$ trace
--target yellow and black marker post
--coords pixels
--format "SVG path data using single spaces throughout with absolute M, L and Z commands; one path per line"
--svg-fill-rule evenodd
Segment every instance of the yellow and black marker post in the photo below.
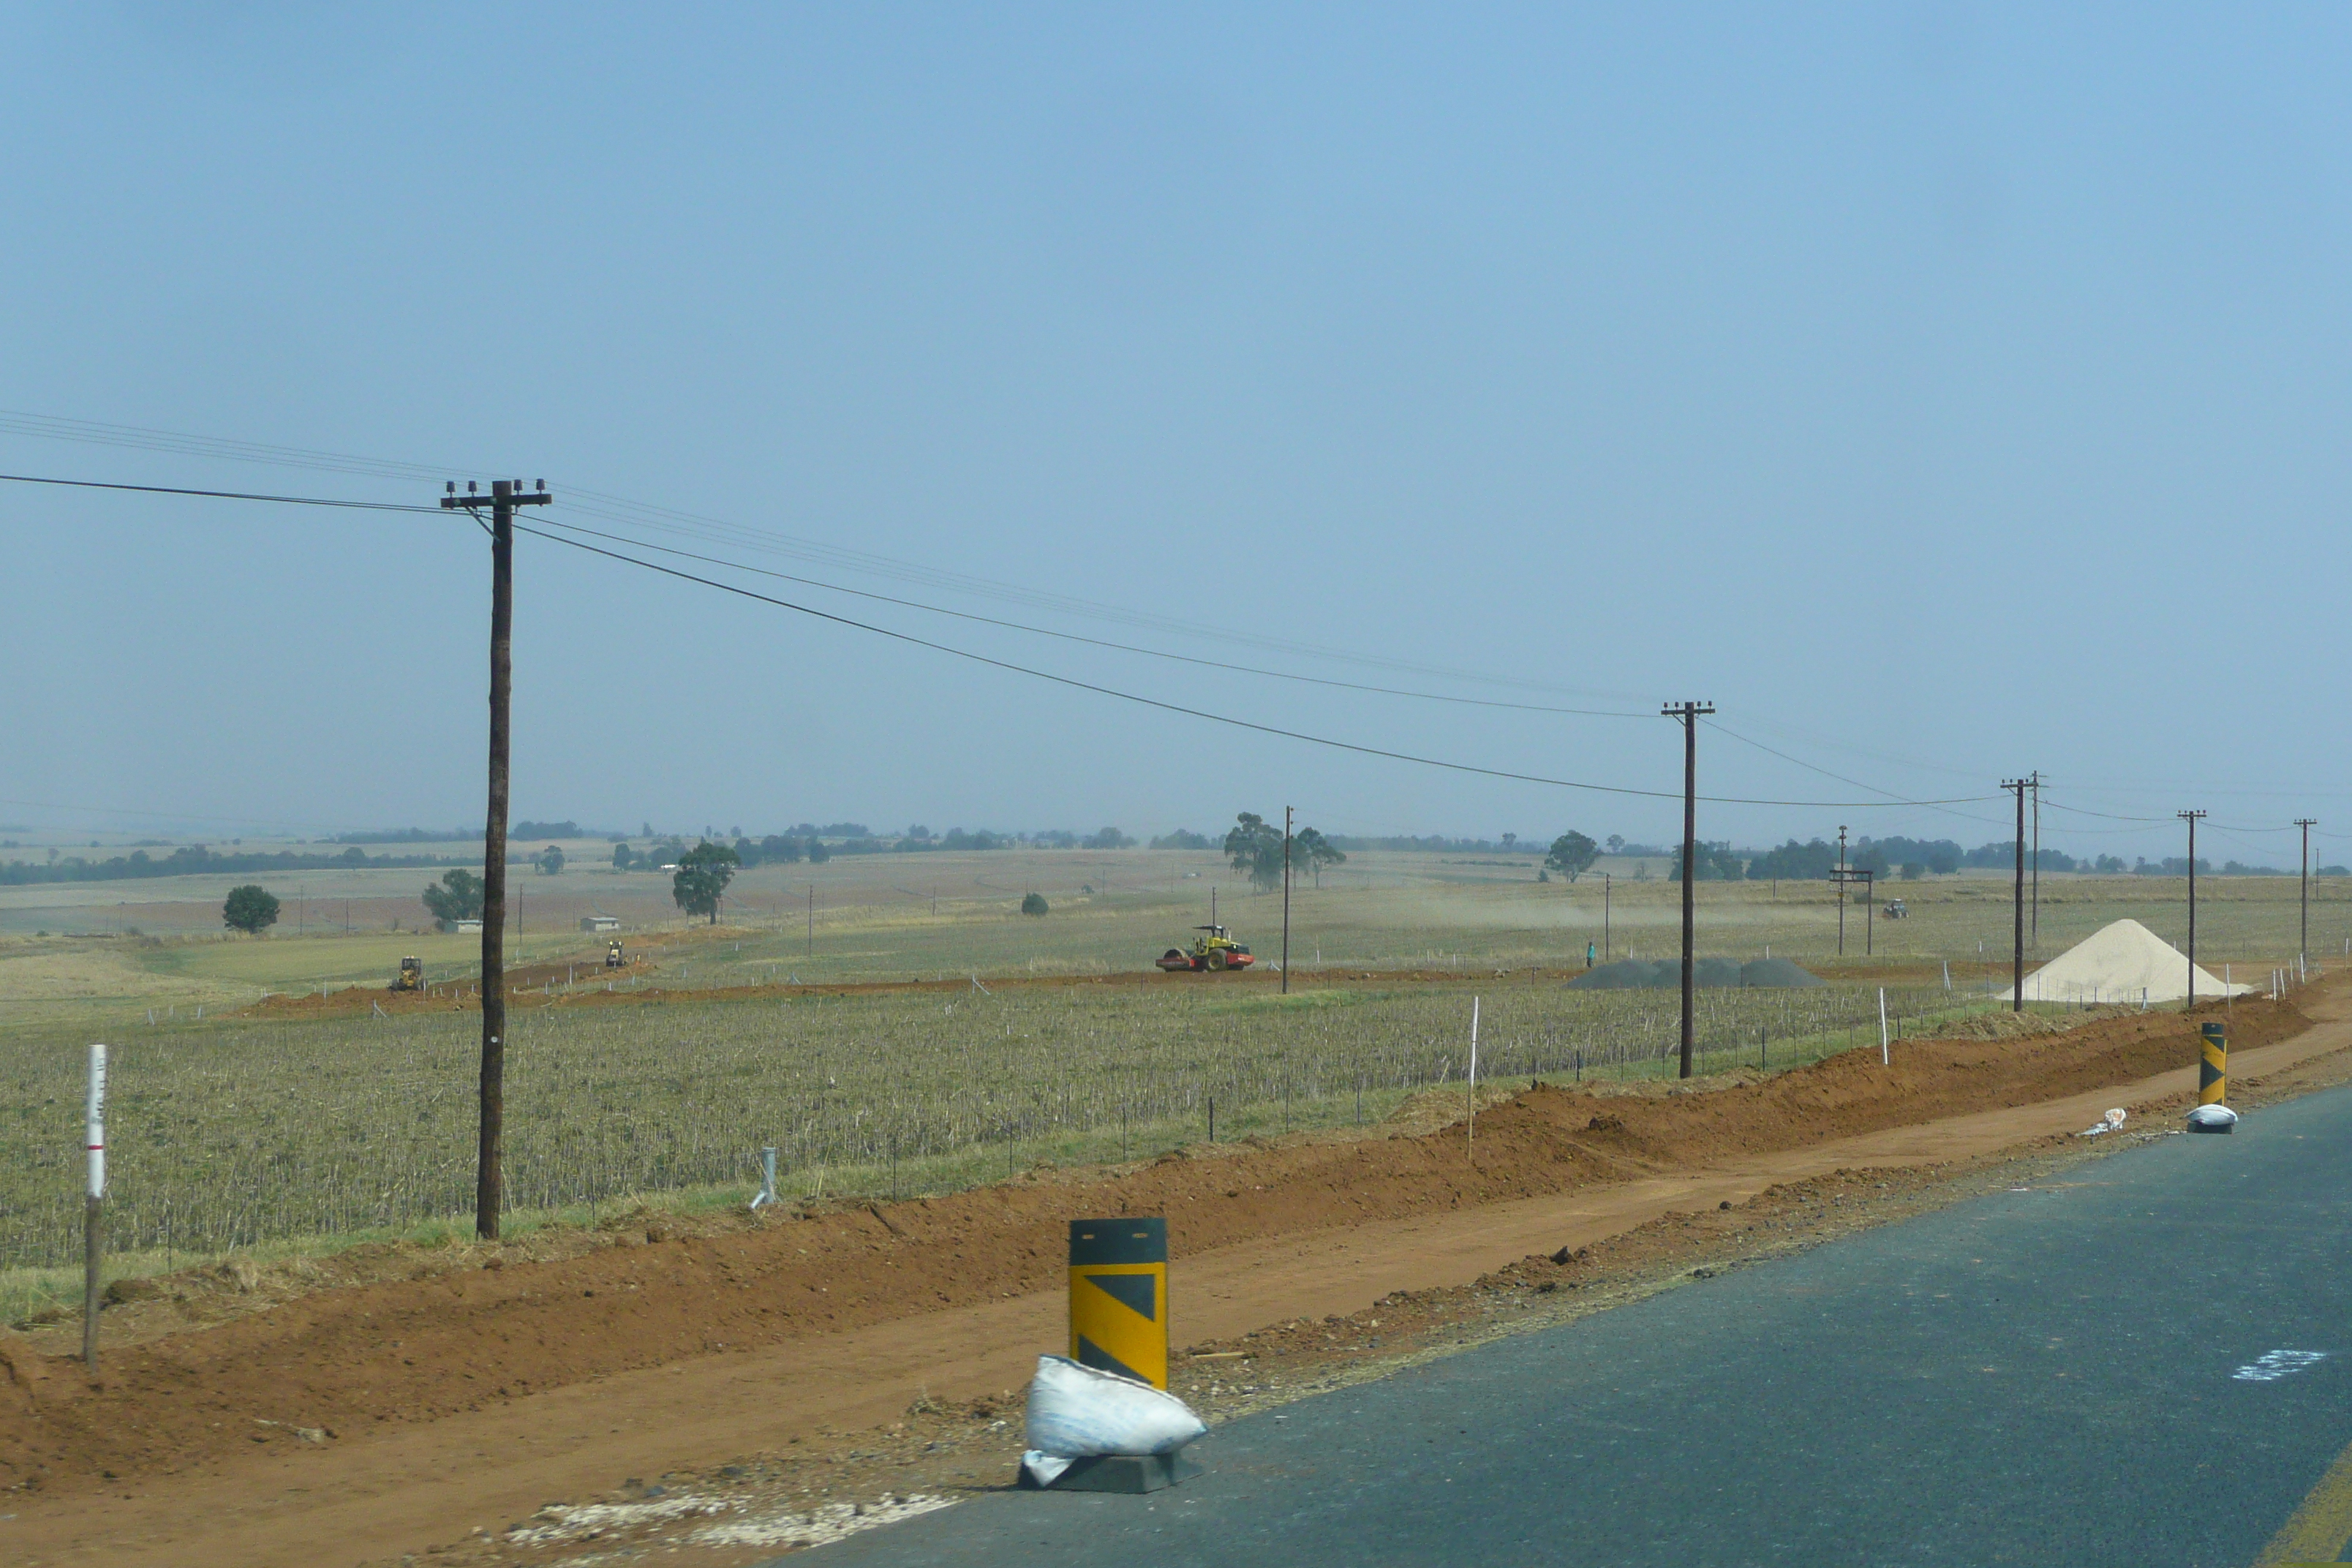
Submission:
M 2226 1098 L 2226 1025 L 2220 1021 L 2205 1022 L 2201 1027 L 2200 1078 L 2198 1102 L 2200 1106 L 2222 1104 Z
M 1167 1388 L 1169 1358 L 1166 1219 L 1160 1217 L 1073 1220 L 1069 1233 L 1069 1289 L 1070 1357 L 1082 1364 L 1127 1376 L 1163 1390 Z

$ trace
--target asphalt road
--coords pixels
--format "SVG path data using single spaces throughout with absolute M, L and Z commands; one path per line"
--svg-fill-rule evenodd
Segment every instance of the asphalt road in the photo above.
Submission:
M 1193 1447 L 1209 1474 L 1149 1497 L 1006 1492 L 873 1531 L 826 1549 L 833 1568 L 866 1564 L 2252 1564 L 2352 1439 L 2352 1088 L 2251 1112 L 2231 1137 L 2174 1136 L 2093 1163 L 2050 1188 L 2004 1194 L 1674 1289 L 1650 1300 L 1223 1426 Z

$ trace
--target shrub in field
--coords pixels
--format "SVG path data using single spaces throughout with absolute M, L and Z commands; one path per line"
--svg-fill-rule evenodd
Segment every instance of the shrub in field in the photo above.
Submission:
M 1040 894 L 1032 891 L 1024 897 L 1020 908 L 1023 914 L 1029 916 L 1043 917 L 1049 912 L 1048 901 Z
M 223 919 L 225 926 L 256 935 L 278 921 L 280 901 L 259 885 L 244 885 L 231 889 L 223 905 Z

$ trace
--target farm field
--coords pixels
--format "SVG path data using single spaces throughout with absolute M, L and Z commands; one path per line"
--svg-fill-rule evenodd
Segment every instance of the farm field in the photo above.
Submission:
M 1286 1132 L 1348 1133 L 1437 1086 L 1462 1086 L 1472 997 L 1481 1002 L 1483 1078 L 1559 1081 L 1659 1074 L 1676 1034 L 1673 992 L 1576 993 L 1561 984 L 1603 938 L 1601 883 L 1536 883 L 1533 859 L 1368 853 L 1293 893 L 1293 995 L 1278 995 L 1279 896 L 1229 890 L 1230 869 L 1206 853 L 1045 851 L 867 857 L 744 873 L 718 927 L 679 921 L 662 878 L 593 868 L 518 878 L 525 923 L 509 963 L 531 965 L 532 994 L 515 1011 L 508 1069 L 510 1203 L 562 1220 L 643 1194 L 742 1195 L 762 1146 L 779 1148 L 784 1185 L 796 1194 L 949 1192 L 1035 1165 L 1118 1162 L 1207 1141 L 1212 1100 L 1219 1142 Z M 305 877 L 306 910 L 263 941 L 197 933 L 218 878 L 138 883 L 158 931 L 0 938 L 1 1267 L 47 1271 L 77 1255 L 79 1047 L 99 1037 L 116 1046 L 114 1173 L 121 1268 L 313 1238 L 404 1234 L 469 1213 L 477 1015 L 442 998 L 370 1007 L 402 953 L 417 953 L 438 987 L 473 978 L 476 939 L 413 931 L 423 869 Z M 1870 922 L 1850 904 L 1845 958 L 1836 956 L 1838 904 L 1823 884 L 1701 884 L 1701 954 L 1793 957 L 1832 981 L 1822 991 L 1700 993 L 1702 1068 L 1780 1070 L 1871 1039 L 1881 984 L 1897 1022 L 1983 1007 L 1986 984 L 2007 977 L 2008 883 L 1967 876 L 1903 885 L 1909 919 Z M 2200 883 L 2200 958 L 2254 983 L 2293 958 L 2296 882 L 2241 877 Z M 2177 942 L 2186 935 L 2185 886 L 2160 879 L 2047 877 L 2042 893 L 2044 954 L 2126 914 Z M 1675 952 L 1678 887 L 1611 874 L 1606 921 L 1612 952 L 1661 958 Z M 1149 961 L 1206 918 L 1213 887 L 1221 914 L 1262 960 L 1250 974 L 1160 976 Z M 105 910 L 124 884 L 8 887 L 14 917 Z M 2352 934 L 2352 885 L 2314 882 L 2313 948 L 2323 958 Z M 576 920 L 591 910 L 622 917 L 633 964 L 616 984 Z M 1026 891 L 1049 899 L 1043 919 L 1016 912 Z M 10 1289 L 19 1301 L 47 1276 L 24 1274 Z
M 736 879 L 717 931 L 680 918 L 664 876 L 583 864 L 592 842 L 558 878 L 518 871 L 508 948 L 510 964 L 602 964 L 603 942 L 578 930 L 592 912 L 618 918 L 646 983 L 705 989 L 753 984 L 866 983 L 971 975 L 1095 976 L 1139 973 L 1216 910 L 1270 973 L 1280 953 L 1280 897 L 1246 890 L 1216 855 L 1148 851 L 1014 851 L 842 857 L 822 866 L 755 867 Z M 425 915 L 416 895 L 434 874 L 419 868 L 257 878 L 286 902 L 279 925 L 260 941 L 222 932 L 218 907 L 233 878 L 0 887 L 0 1025 L 141 1023 L 151 1006 L 166 1014 L 251 1005 L 266 994 L 384 984 L 403 954 L 419 955 L 435 979 L 471 978 L 478 951 L 473 939 L 416 930 Z M 1538 858 L 1364 852 L 1293 893 L 1293 973 L 1571 967 L 1605 937 L 1601 873 L 1572 884 L 1535 882 Z M 1889 887 L 1910 909 L 1907 920 L 1870 921 L 1850 902 L 1841 963 L 1837 900 L 1826 883 L 1702 883 L 1698 889 L 1699 952 L 1748 958 L 1770 952 L 1823 969 L 1952 963 L 1956 979 L 2005 970 L 2011 935 L 2008 879 L 1973 873 Z M 2206 878 L 2199 884 L 2200 958 L 2263 973 L 2295 952 L 2298 885 L 2294 878 Z M 2179 879 L 2044 876 L 2037 956 L 2051 956 L 2116 918 L 2134 917 L 2176 945 L 2187 940 L 2186 884 Z M 1678 887 L 1653 875 L 1609 877 L 1605 942 L 1614 955 L 1671 956 L 1678 948 Z M 2352 879 L 2313 879 L 2312 952 L 2342 956 L 2352 939 Z M 1045 918 L 1020 917 L 1019 900 L 1033 890 L 1049 900 Z

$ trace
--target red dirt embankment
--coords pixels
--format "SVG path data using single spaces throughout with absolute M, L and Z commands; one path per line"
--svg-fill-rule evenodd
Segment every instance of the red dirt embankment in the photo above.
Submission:
M 2153 1014 L 2104 1019 L 2070 1033 L 2023 1040 L 1898 1042 L 1891 1067 L 1859 1050 L 1765 1080 L 1702 1091 L 1609 1094 L 1546 1088 L 1480 1112 L 1475 1164 L 1459 1129 L 1342 1142 L 1300 1141 L 1172 1155 L 1115 1173 L 1038 1176 L 946 1197 L 738 1222 L 718 1235 L 682 1235 L 638 1217 L 600 1249 L 547 1262 L 511 1261 L 488 1247 L 454 1269 L 446 1256 L 410 1253 L 415 1277 L 324 1291 L 228 1323 L 114 1350 L 95 1384 L 71 1362 L 0 1342 L 0 1484 L 58 1492 L 203 1466 L 260 1443 L 341 1443 L 389 1424 L 417 1423 L 606 1375 L 1045 1289 L 1062 1278 L 1066 1220 L 1100 1213 L 1165 1213 L 1175 1255 L 1639 1178 L 1951 1115 L 2031 1103 L 2147 1078 L 2194 1060 L 2195 1020 Z M 2309 1021 L 2291 1005 L 2258 1004 L 2233 1011 L 2232 1046 L 2248 1049 L 2300 1032 Z

